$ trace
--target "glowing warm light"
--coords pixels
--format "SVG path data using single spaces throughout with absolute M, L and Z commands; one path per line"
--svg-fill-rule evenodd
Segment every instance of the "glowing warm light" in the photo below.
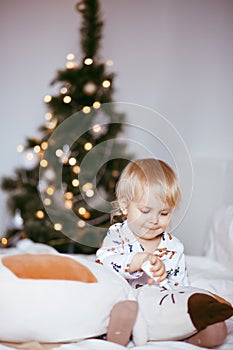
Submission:
M 66 200 L 65 203 L 65 208 L 68 209 L 72 209 L 73 205 L 73 202 L 70 200 Z
M 49 198 L 45 198 L 44 201 L 44 205 L 48 206 L 51 205 L 51 200 Z
M 48 121 L 47 125 L 46 125 L 49 130 L 50 128 L 50 130 L 55 128 L 57 124 L 57 118 L 54 117 L 54 118 L 49 121 Z
M 69 161 L 68 157 L 64 156 L 62 159 L 62 163 L 64 164 L 68 163 L 68 159 Z
M 63 98 L 63 102 L 67 104 L 71 102 L 71 100 L 72 100 L 70 96 L 66 95 L 68 96 L 66 96 Z
M 72 69 L 76 66 L 75 62 L 72 62 L 70 61 L 66 63 L 66 68 L 68 69 Z
M 74 187 L 78 187 L 79 185 L 79 180 L 77 179 L 73 179 L 72 182 L 72 186 Z
M 105 80 L 102 82 L 102 86 L 105 88 L 109 88 L 111 84 L 109 80 Z
M 26 157 L 28 160 L 32 160 L 34 158 L 34 154 L 30 152 L 28 153 L 27 153 Z
M 99 124 L 95 124 L 97 125 L 94 125 L 92 129 L 93 131 L 93 132 L 97 133 L 101 132 L 102 129 L 100 125 Z
M 8 241 L 7 238 L 3 237 L 1 240 L 1 242 L 3 245 L 7 245 Z
M 85 221 L 81 220 L 80 220 L 77 222 L 77 226 L 81 228 L 85 227 Z
M 96 109 L 99 109 L 101 105 L 102 104 L 98 101 L 96 101 L 93 103 L 93 107 Z
M 87 151 L 91 150 L 93 146 L 92 143 L 88 142 L 86 144 L 85 142 L 84 149 Z
M 114 177 L 118 177 L 120 174 L 118 170 L 113 170 L 112 173 L 113 178 Z
M 17 148 L 18 153 L 19 152 L 23 152 L 24 148 L 24 146 L 22 145 L 18 145 Z
M 76 165 L 76 166 L 73 167 L 73 171 L 75 174 L 79 174 L 80 172 L 80 167 Z
M 63 227 L 61 223 L 55 223 L 54 225 L 54 229 L 57 231 L 61 231 Z
M 87 212 L 82 216 L 86 219 L 90 219 L 91 216 L 89 212 Z
M 90 198 L 94 196 L 94 191 L 91 189 L 90 189 L 86 191 L 86 196 Z
M 78 212 L 80 215 L 84 215 L 86 213 L 86 209 L 84 207 L 80 207 L 78 210 Z
M 61 95 L 62 94 L 66 94 L 68 91 L 69 90 L 65 87 L 62 87 L 60 90 Z
M 44 102 L 47 103 L 51 102 L 52 98 L 52 96 L 50 95 L 46 95 L 44 98 Z
M 56 175 L 53 169 L 51 168 L 49 168 L 45 170 L 43 175 L 45 179 L 49 181 L 53 181 L 55 179 Z
M 38 210 L 36 213 L 36 217 L 40 219 L 43 219 L 44 217 L 44 212 L 42 210 Z
M 83 90 L 86 94 L 90 96 L 94 94 L 97 90 L 98 87 L 94 82 L 90 81 L 88 82 L 83 86 Z
M 44 141 L 43 143 L 42 141 L 41 147 L 44 151 L 45 150 L 48 148 L 48 143 Z
M 85 192 L 88 191 L 88 190 L 93 188 L 93 187 L 92 183 L 88 183 L 90 182 L 86 183 L 82 186 L 82 190 Z
M 64 195 L 67 200 L 69 200 L 73 198 L 73 193 L 71 192 L 66 192 Z
M 107 60 L 106 63 L 107 66 L 113 66 L 114 62 L 111 60 Z
M 88 106 L 84 106 L 82 109 L 83 113 L 87 114 L 91 112 L 91 108 Z
M 77 160 L 73 157 L 72 156 L 69 160 L 69 164 L 72 166 L 74 166 L 76 164 Z
M 84 60 L 84 64 L 87 65 L 91 65 L 93 63 L 93 59 L 89 58 L 87 58 Z
M 72 53 L 68 53 L 70 54 L 67 54 L 66 59 L 69 60 L 73 60 L 75 57 L 76 56 Z
M 37 146 L 34 146 L 34 151 L 35 153 L 39 153 L 41 149 L 39 145 L 35 145 Z
M 62 157 L 63 153 L 63 150 L 59 149 L 57 149 L 55 153 L 57 157 Z
M 43 158 L 40 162 L 40 166 L 44 168 L 48 166 L 48 161 L 44 159 Z
M 49 121 L 50 120 L 51 120 L 53 116 L 52 113 L 49 112 L 45 114 L 45 119 Z
M 54 186 L 49 186 L 46 191 L 47 194 L 49 195 L 53 195 L 55 190 Z

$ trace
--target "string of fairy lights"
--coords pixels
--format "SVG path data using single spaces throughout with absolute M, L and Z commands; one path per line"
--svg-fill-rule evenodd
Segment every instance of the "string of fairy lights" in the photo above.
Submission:
M 47 141 L 40 142 L 40 139 L 33 139 L 36 144 L 33 148 L 27 149 L 21 144 L 17 146 L 17 152 L 24 154 L 26 169 L 33 169 L 38 164 L 45 170 L 44 173 L 47 181 L 45 181 L 39 184 L 40 188 L 46 195 L 43 201 L 44 207 L 52 205 L 52 196 L 54 196 L 56 190 L 55 186 L 51 183 L 55 178 L 56 175 L 46 159 L 43 159 L 44 152 L 48 147 L 49 145 Z M 80 185 L 78 177 L 81 170 L 76 158 L 70 154 L 70 149 L 68 145 L 64 145 L 62 149 L 58 148 L 55 153 L 61 163 L 70 165 L 74 176 L 71 181 L 72 187 L 76 188 Z M 46 112 L 44 117 L 45 119 L 45 126 L 48 132 L 52 134 L 58 123 L 57 117 L 50 112 Z M 84 219 L 91 219 L 91 214 L 84 206 L 80 206 L 77 210 L 77 212 L 81 217 L 77 222 L 77 226 L 82 229 L 86 224 Z M 81 198 L 79 198 L 69 191 L 65 191 L 60 195 L 64 196 L 66 209 L 73 209 L 74 202 Z M 73 53 L 66 54 L 66 63 L 65 65 L 67 69 L 77 69 L 79 65 Z M 83 85 L 83 90 L 86 95 L 92 95 L 96 93 L 98 87 L 93 81 L 89 81 Z M 82 186 L 82 190 L 86 197 L 91 198 L 96 194 L 92 183 L 87 182 Z M 65 104 L 68 104 L 72 102 L 72 98 L 69 94 L 69 84 L 60 88 L 60 93 Z M 101 125 L 97 123 L 91 127 L 90 132 L 98 137 L 98 136 L 105 132 L 105 125 Z M 45 216 L 45 210 L 39 209 L 34 214 L 37 219 L 43 220 Z M 84 151 L 88 152 L 93 148 L 93 144 L 88 141 L 83 144 Z M 111 85 L 111 81 L 107 79 L 104 79 L 101 84 L 104 89 L 108 89 Z M 95 61 L 91 58 L 85 58 L 83 64 L 90 67 Z M 53 225 L 54 231 L 61 231 L 63 227 L 62 223 L 58 222 Z M 85 114 L 89 114 L 92 110 L 90 106 L 87 105 L 82 107 L 82 112 Z M 97 100 L 93 103 L 92 107 L 97 110 L 101 108 L 101 102 Z M 43 98 L 46 104 L 50 103 L 53 97 L 48 94 Z M 1 242 L 3 246 L 8 244 L 8 241 L 6 237 L 2 237 Z M 108 60 L 104 63 L 109 67 L 113 65 L 113 60 Z

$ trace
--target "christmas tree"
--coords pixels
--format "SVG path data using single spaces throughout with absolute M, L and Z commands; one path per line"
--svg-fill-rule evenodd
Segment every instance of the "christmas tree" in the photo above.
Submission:
M 100 197 L 108 203 L 114 199 L 114 190 L 121 171 L 129 159 L 125 144 L 120 142 L 109 147 L 108 140 L 116 140 L 123 127 L 124 115 L 115 111 L 114 104 L 112 99 L 114 74 L 107 72 L 107 65 L 111 65 L 111 60 L 101 64 L 98 53 L 102 34 L 103 22 L 100 15 L 98 0 L 82 0 L 75 7 L 82 14 L 81 35 L 81 46 L 82 52 L 80 62 L 77 62 L 73 54 L 68 54 L 66 68 L 58 71 L 51 85 L 58 84 L 58 93 L 54 95 L 46 95 L 44 99 L 48 111 L 45 115 L 45 123 L 39 129 L 42 138 L 28 138 L 24 147 L 17 150 L 24 151 L 29 161 L 33 160 L 33 166 L 16 169 L 14 177 L 6 177 L 2 179 L 2 189 L 8 192 L 9 196 L 8 202 L 9 210 L 16 219 L 17 225 L 8 229 L 1 242 L 6 247 L 14 245 L 19 239 L 28 238 L 34 241 L 51 245 L 61 252 L 92 253 L 96 250 L 102 239 L 102 231 L 95 230 L 95 226 L 103 228 L 109 226 L 110 211 L 96 204 L 96 198 Z M 81 165 L 87 155 L 96 148 L 94 155 L 89 157 L 83 171 Z M 98 169 L 95 176 L 93 172 L 97 165 Z

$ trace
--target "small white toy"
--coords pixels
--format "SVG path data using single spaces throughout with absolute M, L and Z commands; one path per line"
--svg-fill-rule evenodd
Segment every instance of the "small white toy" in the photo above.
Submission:
M 163 287 L 168 290 L 172 290 L 171 286 L 169 284 L 167 279 L 166 279 L 159 283 L 157 281 L 157 277 L 156 279 L 153 275 L 153 271 L 152 273 L 151 268 L 152 266 L 149 260 L 148 260 L 143 263 L 141 269 L 142 267 L 142 269 L 148 276 L 154 280 L 154 284 L 155 283 L 159 284 L 160 287 Z

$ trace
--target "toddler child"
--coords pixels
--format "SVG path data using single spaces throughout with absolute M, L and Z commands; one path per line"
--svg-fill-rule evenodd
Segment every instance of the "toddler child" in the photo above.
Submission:
M 125 278 L 126 278 L 133 288 L 137 288 L 144 285 L 148 282 L 148 275 L 141 269 L 144 262 L 149 260 L 154 277 L 158 277 L 158 282 L 163 281 L 167 277 L 169 284 L 173 287 L 188 285 L 187 271 L 185 266 L 184 249 L 183 245 L 177 238 L 170 234 L 167 230 L 172 214 L 173 210 L 178 204 L 180 200 L 180 192 L 177 179 L 173 171 L 165 162 L 154 159 L 144 159 L 130 162 L 123 172 L 117 185 L 116 194 L 119 205 L 119 210 L 126 219 L 121 223 L 115 223 L 109 229 L 101 247 L 97 252 L 97 261 L 120 273 Z
M 174 210 L 179 204 L 181 195 L 177 178 L 171 167 L 163 161 L 152 158 L 131 161 L 123 171 L 116 188 L 117 202 L 119 206 L 118 211 L 123 220 L 110 226 L 105 237 L 101 248 L 96 253 L 96 261 L 117 272 L 126 279 L 133 288 L 138 288 L 148 283 L 161 283 L 167 280 L 164 288 L 177 288 L 181 286 L 189 286 L 184 253 L 184 247 L 180 240 L 168 232 L 169 224 Z M 219 345 L 224 341 L 226 334 L 226 328 L 224 322 L 215 324 L 196 334 L 186 341 L 201 346 L 209 347 Z M 122 333 L 122 329 L 127 328 L 129 324 L 132 325 L 132 316 L 128 323 L 127 318 L 127 310 L 123 311 L 124 305 L 119 305 L 114 309 L 116 313 L 111 315 L 108 339 L 117 342 L 116 332 L 115 328 L 120 326 L 113 322 L 120 316 L 125 318 L 121 323 L 121 329 L 118 333 Z M 120 342 L 125 346 L 128 340 L 129 330 Z M 150 268 L 146 274 L 143 269 L 148 260 Z M 148 272 L 154 278 L 148 280 Z M 133 306 L 135 314 L 136 319 L 136 306 Z M 131 308 L 131 317 L 133 312 Z

